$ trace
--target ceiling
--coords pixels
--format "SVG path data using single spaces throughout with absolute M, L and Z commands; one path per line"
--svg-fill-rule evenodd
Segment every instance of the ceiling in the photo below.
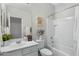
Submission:
M 38 3 L 34 4 L 34 3 L 5 3 L 5 5 L 12 8 L 17 8 L 21 10 L 23 10 L 26 11 L 27 9 L 28 11 L 32 9 L 30 7 L 32 7 L 33 6 L 34 7 L 34 6 L 37 6 L 37 10 L 39 7 L 38 6 L 42 6 L 42 3 L 39 3 L 39 5 L 38 5 Z M 48 4 L 49 5 L 50 3 L 43 3 L 43 6 L 44 4 Z M 53 4 L 51 4 L 51 7 Z M 35 5 L 33 6 L 33 5 Z
M 17 8 L 21 10 L 26 10 L 24 11 L 29 10 L 29 4 L 23 3 L 6 3 L 8 4 L 4 4 L 9 7 Z
M 18 8 L 22 10 L 26 10 L 24 11 L 29 10 L 27 11 L 31 10 L 30 7 L 31 6 L 35 4 L 33 3 L 6 3 L 7 6 L 11 7 Z M 65 7 L 67 7 L 71 5 L 74 5 L 74 3 L 42 3 L 45 4 L 49 4 L 47 5 L 51 4 L 50 5 L 55 7 L 56 10 L 61 9 Z M 37 8 L 39 8 L 37 4 L 38 4 L 37 2 L 35 6 L 37 5 Z M 42 2 L 41 5 L 39 2 L 40 6 L 41 6 Z
M 7 6 L 15 7 L 16 8 L 25 9 L 29 7 L 29 6 L 33 4 L 34 3 L 6 3 Z M 53 6 L 57 7 L 62 6 L 67 4 L 69 3 L 64 4 L 66 3 L 48 3 L 46 4 L 51 4 Z M 39 2 L 39 4 L 40 4 L 40 3 Z

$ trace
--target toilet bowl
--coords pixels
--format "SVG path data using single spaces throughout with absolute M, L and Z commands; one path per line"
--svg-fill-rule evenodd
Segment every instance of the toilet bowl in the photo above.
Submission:
M 44 48 L 44 40 L 37 40 L 35 41 L 40 44 L 38 44 L 38 49 L 42 57 L 43 56 L 52 56 L 53 55 L 52 51 L 48 50 L 50 49 Z
M 43 56 L 52 56 L 52 54 L 53 56 L 52 51 L 48 50 L 50 49 L 44 48 L 40 50 L 40 54 Z

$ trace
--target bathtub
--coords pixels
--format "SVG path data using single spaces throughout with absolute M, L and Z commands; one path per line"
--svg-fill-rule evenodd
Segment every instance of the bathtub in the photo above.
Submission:
M 49 46 L 48 48 L 53 52 L 53 56 L 71 56 L 67 53 L 65 53 L 65 52 L 58 49 L 54 47 Z

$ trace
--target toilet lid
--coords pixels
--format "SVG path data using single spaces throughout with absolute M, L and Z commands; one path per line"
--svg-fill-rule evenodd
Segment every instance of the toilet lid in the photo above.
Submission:
M 40 52 L 46 55 L 52 55 L 52 53 L 49 49 L 43 48 L 45 49 L 41 49 Z

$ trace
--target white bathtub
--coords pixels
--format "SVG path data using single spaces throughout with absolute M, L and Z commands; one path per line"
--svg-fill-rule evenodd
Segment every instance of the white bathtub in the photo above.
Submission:
M 65 53 L 65 52 L 53 47 L 49 47 L 51 46 L 47 47 L 53 52 L 53 56 L 71 56 L 69 54 Z

